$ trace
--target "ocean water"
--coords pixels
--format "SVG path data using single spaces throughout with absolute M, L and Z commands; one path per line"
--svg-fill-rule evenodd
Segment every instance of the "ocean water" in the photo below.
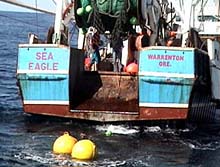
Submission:
M 92 167 L 168 167 L 220 167 L 220 133 L 219 128 L 214 128 L 204 124 L 202 128 L 194 127 L 186 127 L 178 129 L 165 123 L 161 126 L 141 124 L 117 123 L 119 124 L 97 124 L 89 122 L 58 118 L 28 115 L 23 112 L 21 101 L 16 83 L 17 48 L 19 43 L 27 43 L 27 37 L 29 32 L 39 34 L 39 37 L 44 40 L 49 26 L 53 24 L 53 16 L 43 14 L 27 13 L 0 12 L 0 167 L 21 167 L 25 166 L 36 167 L 61 167 L 75 166 Z M 96 159 L 92 161 L 82 162 L 74 160 L 68 155 L 57 155 L 52 153 L 52 146 L 57 137 L 63 134 L 66 130 L 76 138 L 80 139 L 80 134 L 83 133 L 96 144 L 98 150 L 98 154 Z M 106 129 L 111 129 L 113 136 L 105 136 Z

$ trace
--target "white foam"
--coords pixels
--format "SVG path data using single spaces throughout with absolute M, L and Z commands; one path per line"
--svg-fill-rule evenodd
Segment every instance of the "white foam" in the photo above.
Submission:
M 162 129 L 158 126 L 154 126 L 150 127 L 146 127 L 144 131 L 147 132 L 160 132 L 161 130 Z
M 96 129 L 100 131 L 106 131 L 110 132 L 114 134 L 121 134 L 125 135 L 130 134 L 134 134 L 139 132 L 139 130 L 134 127 L 132 128 L 126 126 L 118 125 L 108 125 L 106 126 L 96 126 Z
M 77 166 L 75 167 L 82 166 L 88 166 L 89 163 L 80 161 L 73 160 L 70 156 L 64 155 L 56 155 L 52 153 L 51 152 L 44 155 L 40 155 L 32 153 L 26 152 L 22 152 L 14 156 L 15 158 L 27 160 L 31 160 L 42 164 L 64 166 Z

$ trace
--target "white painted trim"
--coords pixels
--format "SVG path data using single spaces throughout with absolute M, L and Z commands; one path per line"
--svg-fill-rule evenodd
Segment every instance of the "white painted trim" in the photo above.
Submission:
M 160 46 L 152 46 L 148 47 L 144 47 L 141 51 L 146 50 L 159 50 L 174 51 L 194 51 L 195 49 L 196 48 L 186 47 L 174 47 Z
M 69 105 L 69 101 L 48 101 L 44 100 L 46 101 L 40 100 L 24 100 L 23 103 L 26 104 L 47 104 L 62 105 Z
M 139 106 L 142 107 L 162 107 L 177 108 L 188 108 L 188 104 L 184 104 L 172 103 L 139 103 Z
M 148 76 L 163 77 L 171 77 L 186 78 L 193 78 L 191 79 L 195 78 L 194 74 L 186 74 L 172 73 L 166 73 L 162 72 L 164 73 L 160 72 L 139 72 L 139 75 L 142 76 Z
M 69 74 L 69 70 L 19 70 L 18 68 L 17 73 L 18 74 Z
M 19 48 L 43 48 L 41 47 L 46 48 L 68 48 L 69 50 L 69 47 L 64 45 L 58 44 L 19 44 Z

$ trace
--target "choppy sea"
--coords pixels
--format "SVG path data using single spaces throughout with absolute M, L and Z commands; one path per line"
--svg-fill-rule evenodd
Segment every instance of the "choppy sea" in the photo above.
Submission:
M 25 114 L 23 110 L 16 81 L 17 48 L 19 43 L 27 43 L 28 32 L 39 34 L 40 39 L 45 39 L 47 32 L 49 26 L 53 24 L 53 16 L 44 14 L 7 12 L 0 12 L 0 167 L 19 167 L 23 166 L 38 167 L 44 167 L 48 166 L 55 167 L 79 166 L 88 167 L 167 167 L 220 167 L 220 132 L 217 128 L 213 129 L 208 126 L 204 125 L 200 128 L 196 127 L 192 128 L 185 127 L 181 129 L 174 126 L 166 125 L 161 126 L 151 125 L 136 125 L 127 123 L 109 124 L 99 124 L 88 122 L 59 118 L 36 116 Z M 82 162 L 71 159 L 69 155 L 57 155 L 52 153 L 52 146 L 57 137 L 63 134 L 66 130 L 76 138 L 80 138 L 80 134 L 83 133 L 96 144 L 98 151 L 98 155 L 96 159 L 92 161 Z M 105 131 L 111 127 L 112 135 L 106 137 Z

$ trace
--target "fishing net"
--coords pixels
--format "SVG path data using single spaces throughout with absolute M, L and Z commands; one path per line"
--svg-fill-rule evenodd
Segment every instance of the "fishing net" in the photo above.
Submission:
M 79 28 L 84 28 L 86 29 L 91 26 L 95 27 L 98 31 L 98 32 L 102 33 L 105 31 L 109 31 L 114 34 L 118 34 L 118 33 L 123 31 L 127 31 L 127 30 L 129 26 L 127 23 L 129 23 L 129 19 L 133 16 L 135 17 L 137 14 L 137 7 L 136 9 L 137 4 L 137 0 L 78 0 L 80 1 L 76 1 L 74 8 L 75 8 L 75 12 L 76 22 Z M 91 5 L 92 10 L 90 13 L 86 13 L 84 9 Z M 81 7 L 81 11 L 80 15 L 76 13 Z M 131 24 L 130 27 L 132 26 Z M 117 35 L 112 35 L 115 36 Z

